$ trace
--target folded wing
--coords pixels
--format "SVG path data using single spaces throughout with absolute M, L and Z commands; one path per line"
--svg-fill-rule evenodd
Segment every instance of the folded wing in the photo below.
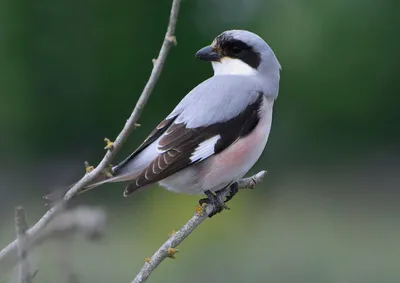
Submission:
M 135 152 L 113 170 L 117 173 L 122 168 L 139 152 L 158 139 L 157 149 L 158 153 L 157 157 L 143 170 L 132 181 L 125 190 L 124 195 L 126 196 L 138 189 L 142 187 L 159 181 L 191 165 L 202 161 L 213 155 L 218 153 L 224 150 L 235 142 L 238 138 L 246 136 L 255 128 L 259 121 L 259 111 L 263 102 L 263 94 L 259 92 L 257 98 L 251 103 L 243 108 L 239 114 L 228 120 L 207 125 L 208 126 L 189 128 L 185 122 L 181 122 L 178 115 L 174 117 L 170 117 L 161 123 Z

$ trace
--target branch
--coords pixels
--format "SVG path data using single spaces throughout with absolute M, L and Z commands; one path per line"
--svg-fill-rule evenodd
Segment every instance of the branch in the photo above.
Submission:
M 92 171 L 88 173 L 82 178 L 67 192 L 62 200 L 46 212 L 42 218 L 30 229 L 26 233 L 28 238 L 37 237 L 41 230 L 44 229 L 57 214 L 64 210 L 65 206 L 69 200 L 76 196 L 85 186 L 102 174 L 120 149 L 130 134 L 137 125 L 137 122 L 158 80 L 166 60 L 166 58 L 172 46 L 176 43 L 175 30 L 180 3 L 180 0 L 174 0 L 172 5 L 168 28 L 157 60 L 154 60 L 154 65 L 149 79 L 134 109 L 124 127 L 115 140 L 112 145 L 107 147 L 108 151 L 107 152 L 97 167 Z M 15 240 L 2 250 L 0 252 L 0 264 L 8 255 L 17 253 L 17 240 Z
M 24 209 L 21 207 L 17 207 L 15 210 L 15 225 L 17 237 L 17 246 L 19 262 L 18 281 L 20 283 L 32 283 L 32 278 L 30 272 L 30 266 L 27 257 L 29 246 L 28 247 L 27 237 L 26 233 L 28 229 Z
M 24 259 L 26 259 L 27 254 L 37 247 L 52 240 L 64 240 L 73 235 L 79 233 L 89 240 L 94 240 L 99 238 L 104 235 L 107 217 L 104 211 L 99 208 L 79 207 L 72 210 L 68 210 L 58 214 L 48 226 L 36 233 L 30 237 L 25 239 L 22 249 L 20 243 L 20 235 L 18 238 L 18 255 L 15 253 L 8 253 L 2 260 L 11 266 L 18 262 L 23 263 Z M 21 217 L 17 215 L 21 215 L 20 210 L 16 209 L 16 214 L 16 219 L 21 219 Z M 21 282 L 31 282 L 29 281 L 18 281 Z M 24 253 L 20 253 L 21 249 Z M 30 274 L 30 278 L 32 278 L 32 274 Z
M 95 240 L 105 235 L 107 216 L 103 209 L 83 206 L 59 214 L 52 222 L 35 237 L 31 239 L 31 244 L 32 248 L 50 240 L 59 240 L 70 236 L 76 233 L 81 233 L 87 240 Z
M 199 209 L 193 217 L 179 230 L 172 235 L 155 253 L 151 258 L 147 258 L 146 262 L 140 271 L 132 282 L 133 283 L 141 283 L 146 281 L 151 274 L 158 266 L 162 261 L 168 257 L 173 257 L 177 251 L 176 247 L 198 227 L 208 216 L 212 212 L 214 208 L 212 204 L 208 204 L 203 207 Z M 253 189 L 257 183 L 261 182 L 267 171 L 262 171 L 251 177 L 242 179 L 238 181 L 239 188 L 249 189 Z M 222 193 L 221 197 L 226 198 L 230 192 L 230 188 L 228 186 Z

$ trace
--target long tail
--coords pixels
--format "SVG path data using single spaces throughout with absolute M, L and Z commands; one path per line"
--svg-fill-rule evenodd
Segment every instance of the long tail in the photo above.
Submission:
M 99 177 L 94 180 L 88 185 L 81 190 L 78 194 L 81 194 L 86 192 L 96 187 L 105 183 L 116 181 L 120 178 L 114 176 L 110 176 L 105 174 L 101 174 Z M 56 189 L 43 197 L 45 199 L 50 203 L 53 203 L 62 199 L 65 195 L 75 184 L 73 184 L 68 186 Z

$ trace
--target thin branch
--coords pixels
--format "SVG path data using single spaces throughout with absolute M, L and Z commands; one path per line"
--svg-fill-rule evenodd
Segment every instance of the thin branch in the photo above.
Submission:
M 172 46 L 176 43 L 175 30 L 180 3 L 180 0 L 174 0 L 172 5 L 168 28 L 157 60 L 155 62 L 149 79 L 134 109 L 121 132 L 119 134 L 97 167 L 92 171 L 88 173 L 82 178 L 67 192 L 62 201 L 61 201 L 48 210 L 44 215 L 32 228 L 27 231 L 27 237 L 35 237 L 42 229 L 48 225 L 53 218 L 64 209 L 67 202 L 74 197 L 88 184 L 93 180 L 102 174 L 120 149 L 130 134 L 136 126 L 143 109 L 149 98 L 158 80 L 166 60 L 166 58 Z M 17 253 L 17 240 L 15 240 L 2 250 L 0 252 L 0 264 L 8 255 Z
M 208 216 L 212 212 L 214 208 L 212 204 L 208 204 L 197 212 L 183 227 L 172 235 L 155 253 L 151 258 L 147 258 L 145 264 L 132 282 L 133 283 L 141 283 L 146 281 L 151 274 L 158 266 L 162 261 L 168 257 L 173 257 L 177 251 L 176 247 L 198 227 Z M 242 179 L 238 182 L 239 188 L 245 188 L 250 189 L 254 188 L 257 183 L 261 182 L 267 171 L 262 171 L 251 177 Z M 226 198 L 229 194 L 231 189 L 227 188 L 222 193 L 221 197 Z
M 107 216 L 103 209 L 83 206 L 82 207 L 78 207 L 72 210 L 68 210 L 60 214 L 44 229 L 35 237 L 31 238 L 31 244 L 32 248 L 37 246 L 50 240 L 61 240 L 74 234 L 79 233 L 89 240 L 95 240 L 101 237 L 105 234 L 107 218 Z
M 260 171 L 260 172 L 250 177 L 239 180 L 238 183 L 239 188 L 246 189 L 254 189 L 257 184 L 262 181 L 262 180 L 267 173 L 267 171 Z
M 17 237 L 17 246 L 19 262 L 18 279 L 18 283 L 31 283 L 32 276 L 30 273 L 30 265 L 27 256 L 28 252 L 27 252 L 29 248 L 26 234 L 28 227 L 26 220 L 24 209 L 21 207 L 17 207 L 15 210 L 15 225 Z
M 10 253 L 2 259 L 5 266 L 12 266 L 18 262 L 22 262 L 29 252 L 42 244 L 47 243 L 53 240 L 67 240 L 75 234 L 82 234 L 87 240 L 95 240 L 100 238 L 104 235 L 106 228 L 106 223 L 107 217 L 103 209 L 99 208 L 85 207 L 79 207 L 72 210 L 67 210 L 59 214 L 43 229 L 26 239 L 22 256 L 15 253 Z M 17 247 L 21 247 L 19 243 Z

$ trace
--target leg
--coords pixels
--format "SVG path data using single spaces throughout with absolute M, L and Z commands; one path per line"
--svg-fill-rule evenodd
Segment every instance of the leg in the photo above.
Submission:
M 221 212 L 224 209 L 228 209 L 230 208 L 226 206 L 224 202 L 218 195 L 214 195 L 211 191 L 208 190 L 204 192 L 206 194 L 208 198 L 198 200 L 200 205 L 207 204 L 212 204 L 214 208 L 214 209 L 209 216 L 210 218 L 216 214 Z
M 230 185 L 230 190 L 229 194 L 226 198 L 225 203 L 226 203 L 232 199 L 236 194 L 239 190 L 238 184 L 239 183 L 235 182 Z M 226 187 L 222 189 L 221 189 L 217 191 L 216 192 L 217 197 L 220 193 L 226 189 Z
M 226 204 L 226 202 L 230 201 L 233 197 L 237 193 L 239 189 L 238 184 L 239 183 L 235 182 L 230 185 L 229 184 L 230 190 L 229 194 L 226 198 L 226 200 L 223 199 L 221 195 L 222 192 L 225 191 L 226 187 L 217 191 L 215 196 L 211 191 L 205 191 L 205 195 L 206 194 L 208 198 L 202 199 L 199 200 L 199 204 L 202 205 L 205 203 L 208 204 L 212 203 L 213 204 L 215 209 L 214 210 L 209 216 L 210 218 L 216 214 L 221 212 L 224 208 L 229 210 L 229 208 Z

